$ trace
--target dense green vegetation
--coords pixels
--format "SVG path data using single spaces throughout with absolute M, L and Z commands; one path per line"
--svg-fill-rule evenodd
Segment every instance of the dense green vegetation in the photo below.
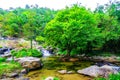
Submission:
M 99 78 L 95 80 L 120 80 L 120 73 L 116 74 L 112 74 L 108 76 L 110 77 L 106 78 Z
M 88 42 L 92 42 L 97 36 L 99 32 L 99 30 L 97 28 L 97 23 L 96 23 L 94 14 L 92 14 L 92 12 L 87 10 L 83 7 L 80 7 L 76 5 L 71 8 L 67 8 L 64 10 L 59 11 L 55 18 L 47 24 L 46 29 L 45 27 L 46 42 L 50 44 L 52 46 L 56 46 L 62 50 L 62 51 L 66 51 L 67 56 L 68 55 L 72 54 L 72 52 L 73 51 L 74 51 L 73 53 L 76 53 L 75 51 L 80 50 L 84 50 L 86 47 L 88 43 Z
M 23 49 L 16 51 L 17 50 L 12 50 L 11 52 L 12 56 L 17 58 L 22 57 L 26 57 L 30 56 L 35 57 L 42 57 L 42 53 L 36 49 L 33 49 L 32 43 L 33 45 L 33 40 L 40 43 L 39 44 L 43 47 L 47 47 L 54 51 L 58 52 L 60 54 L 65 55 L 66 62 L 67 58 L 71 59 L 70 56 L 81 54 L 86 54 L 90 56 L 94 55 L 99 56 L 105 56 L 103 57 L 109 56 L 116 55 L 114 56 L 119 56 L 120 50 L 120 2 L 115 1 L 111 2 L 110 0 L 110 2 L 104 5 L 98 5 L 96 9 L 92 11 L 81 5 L 75 4 L 70 7 L 66 7 L 65 9 L 57 10 L 52 10 L 48 8 L 40 8 L 36 5 L 31 7 L 27 5 L 26 4 L 26 8 L 18 8 L 6 10 L 0 8 L 0 38 L 3 37 L 13 38 L 14 39 L 13 37 L 18 38 L 23 38 L 26 40 L 30 40 L 30 49 L 23 48 Z M 0 76 L 5 72 L 11 72 L 15 70 L 16 69 L 21 69 L 21 65 L 13 61 L 9 62 L 6 62 L 6 58 L 1 58 L 0 56 Z M 49 63 L 44 61 L 44 63 L 48 63 L 43 67 L 45 68 L 54 69 L 61 66 L 66 65 L 57 62 L 56 61 L 50 62 Z M 112 74 L 107 78 L 99 78 L 96 80 L 113 80 L 120 79 L 120 74 Z M 77 71 L 78 69 L 73 67 L 73 66 L 77 67 L 78 66 L 82 67 L 84 66 L 80 66 L 81 65 L 76 62 L 71 65 L 65 66 L 67 70 L 68 69 Z M 27 44 L 21 42 L 18 46 L 22 47 Z M 54 80 L 61 80 L 57 77 L 55 77 Z M 46 78 L 45 76 L 43 80 Z M 52 63 L 56 62 L 55 64 Z
M 36 37 L 37 36 L 43 36 L 43 30 L 47 22 L 49 22 L 52 18 L 53 20 L 54 14 L 55 16 L 56 11 L 48 9 L 49 8 L 39 8 L 36 6 L 32 7 L 26 7 L 25 9 L 21 8 L 19 8 L 13 9 L 8 11 L 1 9 L 0 18 L 0 35 L 3 36 L 18 37 L 26 38 L 31 40 L 31 45 L 32 43 L 32 39 L 33 41 Z M 32 49 L 32 44 L 31 47 Z
M 29 57 L 27 56 L 36 57 L 41 57 L 42 55 L 43 54 L 39 51 L 35 49 L 27 49 L 23 48 L 23 49 L 17 51 L 13 50 L 11 52 L 12 55 L 18 58 L 19 57 Z
M 95 50 L 100 50 L 105 52 L 118 53 L 119 53 L 119 43 L 120 35 L 119 37 L 120 31 L 120 25 L 119 18 L 120 16 L 118 15 L 120 4 L 119 2 L 110 2 L 106 7 L 106 5 L 101 6 L 103 7 L 102 9 L 100 4 L 93 13 L 92 11 L 86 9 L 86 8 L 81 6 L 75 5 L 73 7 L 67 8 L 58 12 L 56 15 L 56 17 L 47 24 L 45 28 L 45 40 L 47 44 L 53 47 L 57 47 L 56 46 L 64 53 L 68 55 L 83 53 L 90 53 Z
M 114 1 L 110 2 L 105 5 L 98 5 L 98 7 L 93 11 L 84 7 L 80 5 L 74 5 L 71 7 L 67 7 L 64 9 L 57 11 L 51 10 L 47 8 L 40 8 L 37 6 L 29 7 L 28 5 L 24 10 L 23 8 L 19 8 L 7 10 L 0 9 L 0 32 L 1 36 L 18 37 L 26 38 L 30 40 L 32 44 L 32 40 L 36 40 L 46 46 L 51 46 L 49 47 L 57 48 L 60 52 L 60 54 L 64 54 L 69 56 L 72 55 L 86 53 L 84 54 L 91 53 L 96 50 L 113 53 L 119 53 L 120 51 L 120 14 L 119 16 L 120 8 L 120 2 Z M 32 45 L 31 46 L 32 49 Z
M 10 73 L 18 69 L 22 69 L 21 65 L 20 64 L 13 61 L 9 63 L 4 62 L 0 62 L 0 78 L 1 76 L 2 75 L 6 73 Z
M 6 60 L 6 58 L 4 58 L 0 57 L 0 63 L 3 62 L 7 61 Z

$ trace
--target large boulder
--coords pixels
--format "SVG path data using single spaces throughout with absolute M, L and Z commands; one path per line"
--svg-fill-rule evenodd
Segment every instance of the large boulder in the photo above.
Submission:
M 100 76 L 104 77 L 108 77 L 109 74 L 117 74 L 119 72 L 120 68 L 120 67 L 113 66 L 105 65 L 100 67 L 95 65 L 94 65 L 92 66 L 91 66 L 87 68 L 80 70 L 77 71 L 78 73 L 86 75 L 93 77 L 97 77 Z
M 30 70 L 37 69 L 43 66 L 42 65 L 42 64 L 39 58 L 31 57 L 23 57 L 21 58 L 17 58 L 16 61 L 20 63 L 22 66 L 22 67 Z

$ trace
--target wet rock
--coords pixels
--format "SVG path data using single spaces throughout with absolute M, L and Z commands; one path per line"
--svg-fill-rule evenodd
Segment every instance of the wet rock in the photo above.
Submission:
M 21 77 L 19 78 L 15 79 L 17 80 L 31 80 L 29 78 Z
M 73 71 L 61 70 L 59 71 L 58 72 L 58 73 L 63 74 L 72 74 L 73 72 Z
M 18 77 L 20 75 L 17 73 L 7 73 L 6 76 L 12 78 Z
M 67 74 L 71 74 L 75 72 L 72 71 L 67 71 Z
M 21 72 L 23 74 L 27 74 L 27 70 L 26 69 L 22 69 Z
M 40 68 L 41 66 L 41 62 L 39 58 L 31 57 L 24 57 L 20 58 L 17 58 L 15 61 L 19 62 L 22 66 L 23 68 L 31 70 Z
M 0 55 L 2 56 L 0 57 L 7 58 L 11 56 L 11 53 L 9 53 L 7 54 Z
M 111 62 L 102 61 L 101 62 L 97 62 L 96 65 L 100 67 L 105 65 L 112 66 L 116 66 L 116 65 L 109 63 Z
M 66 74 L 67 72 L 67 70 L 61 70 L 57 72 L 61 74 Z
M 93 77 L 97 77 L 100 76 L 104 77 L 108 77 L 109 74 L 115 74 L 119 72 L 119 67 L 112 66 L 106 65 L 100 67 L 95 65 L 93 66 L 91 66 L 87 68 L 80 70 L 77 71 L 78 73 L 86 75 Z

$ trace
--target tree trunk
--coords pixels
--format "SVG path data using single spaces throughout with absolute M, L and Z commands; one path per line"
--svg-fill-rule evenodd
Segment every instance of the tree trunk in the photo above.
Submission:
M 30 47 L 32 50 L 33 46 L 32 43 L 33 39 L 31 37 L 30 42 Z

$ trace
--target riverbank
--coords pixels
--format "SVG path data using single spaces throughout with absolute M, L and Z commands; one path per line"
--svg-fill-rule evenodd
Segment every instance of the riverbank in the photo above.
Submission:
M 101 53 L 102 54 L 101 56 L 99 52 L 99 55 L 94 55 L 90 56 L 82 54 L 78 56 L 69 58 L 65 57 L 57 56 L 59 55 L 54 55 L 50 57 L 45 57 L 43 56 L 42 58 L 38 57 L 41 59 L 43 65 L 42 69 L 38 69 L 33 71 L 30 71 L 28 74 L 24 75 L 26 76 L 22 75 L 23 79 L 25 77 L 29 80 L 42 80 L 42 78 L 45 78 L 50 76 L 55 77 L 61 78 L 59 79 L 61 80 L 92 80 L 93 78 L 89 76 L 82 75 L 77 73 L 77 70 L 81 70 L 87 67 L 89 67 L 96 64 L 97 62 L 101 62 L 104 66 L 104 62 L 108 63 L 108 64 L 110 63 L 120 65 L 120 57 L 116 55 L 105 54 Z M 4 42 L 5 45 L 3 46 L 11 47 L 15 49 L 19 49 L 18 50 L 23 48 L 28 49 L 30 45 L 29 46 L 29 41 L 21 40 L 23 39 L 20 39 L 16 40 L 8 40 L 1 42 L 2 44 L 1 43 L 2 47 Z M 65 73 L 63 74 L 59 73 L 60 71 L 64 71 L 67 70 L 68 72 L 69 73 Z M 10 70 L 14 72 L 17 70 L 19 71 L 20 66 L 19 68 L 13 68 L 13 70 Z M 41 46 L 36 44 L 35 43 L 34 48 L 38 48 L 38 46 Z M 5 73 L 3 72 L 10 73 L 8 72 L 10 71 L 6 70 L 1 72 Z M 19 79 L 19 77 L 17 78 L 13 78 L 11 79 L 15 80 Z M 5 69 L 0 66 L 2 70 L 3 68 L 3 70 Z M 6 76 L 5 78 L 7 79 L 8 77 Z M 6 68 L 9 69 L 9 67 Z M 19 76 L 19 73 L 18 74 Z

